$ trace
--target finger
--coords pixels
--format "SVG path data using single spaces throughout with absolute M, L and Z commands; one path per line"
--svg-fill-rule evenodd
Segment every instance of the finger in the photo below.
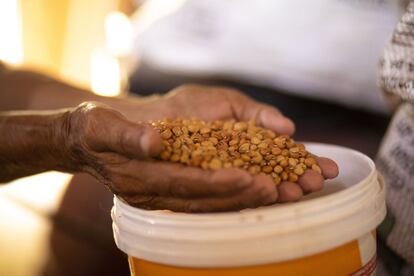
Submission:
M 320 174 L 312 170 L 306 170 L 304 174 L 299 178 L 298 183 L 299 185 L 305 193 L 315 192 L 320 190 L 323 188 L 324 180 L 323 176 Z
M 113 177 L 124 194 L 137 194 L 158 195 L 178 197 L 222 196 L 239 192 L 254 184 L 252 175 L 243 170 L 234 168 L 224 169 L 215 171 L 203 170 L 199 168 L 186 166 L 179 164 L 155 161 L 142 161 L 132 160 L 125 164 L 111 168 L 111 173 Z
M 109 151 L 118 153 L 132 158 L 136 158 L 140 159 L 157 155 L 161 150 L 161 137 L 153 128 L 137 123 L 130 122 L 121 114 L 112 110 L 101 110 L 100 113 L 93 118 L 96 131 L 90 134 L 91 135 L 97 136 L 93 138 L 92 148 L 98 151 Z
M 237 119 L 244 121 L 254 120 L 257 124 L 270 129 L 280 134 L 292 135 L 295 130 L 295 126 L 293 122 L 288 118 L 284 116 L 279 110 L 274 107 L 254 101 L 254 100 L 242 94 L 237 91 L 227 90 L 230 99 L 229 100 L 233 106 L 233 110 Z
M 322 157 L 317 157 L 316 159 L 321 169 L 323 177 L 326 179 L 332 179 L 338 176 L 339 172 L 339 169 L 337 164 L 332 160 L 328 158 Z
M 242 115 L 239 120 L 244 120 L 248 121 L 253 119 L 257 124 L 270 129 L 280 134 L 292 135 L 295 130 L 295 126 L 293 122 L 288 118 L 284 116 L 274 107 L 263 104 L 257 103 L 252 100 L 248 99 L 243 107 L 245 107 L 241 113 Z
M 301 199 L 303 195 L 303 192 L 299 185 L 295 183 L 285 181 L 278 185 L 278 189 L 279 195 L 278 202 L 288 202 L 297 201 Z
M 282 115 L 276 108 L 260 104 L 259 105 L 260 110 L 256 119 L 257 123 L 265 127 L 273 130 L 278 133 L 283 134 L 292 135 L 295 131 L 295 126 L 292 120 Z
M 317 160 L 319 166 L 321 167 L 322 175 L 312 170 L 308 170 L 299 178 L 298 183 L 302 189 L 306 193 L 315 192 L 321 190 L 324 184 L 324 178 L 327 179 L 335 178 L 338 174 L 338 167 L 334 161 L 328 158 L 322 157 L 315 157 Z
M 254 176 L 254 185 L 251 186 L 237 194 L 224 197 L 211 197 L 186 199 L 173 197 L 157 196 L 123 196 L 122 198 L 127 201 L 131 205 L 141 208 L 154 210 L 155 209 L 166 209 L 181 212 L 207 212 L 228 211 L 239 210 L 247 208 L 254 208 L 260 206 L 267 205 L 276 201 L 277 197 L 277 193 L 271 180 L 267 177 L 259 176 Z

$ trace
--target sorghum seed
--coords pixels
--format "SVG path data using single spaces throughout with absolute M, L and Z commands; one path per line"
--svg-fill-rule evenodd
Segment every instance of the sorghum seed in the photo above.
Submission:
M 272 172 L 273 170 L 273 168 L 272 167 L 267 165 L 268 166 L 263 166 L 262 169 L 263 172 L 268 174 Z
M 296 182 L 298 181 L 298 177 L 297 175 L 293 173 L 289 173 L 288 181 L 289 180 L 291 182 Z
M 307 167 L 311 168 L 312 166 L 312 165 L 316 164 L 316 160 L 312 157 L 307 157 L 309 158 L 306 158 L 304 162 Z
M 311 168 L 312 168 L 313 171 L 315 171 L 320 174 L 322 173 L 321 170 L 321 169 L 317 164 L 313 164 Z
M 166 140 L 170 138 L 172 135 L 172 133 L 170 129 L 165 129 L 167 130 L 164 130 L 161 134 L 162 139 Z
M 273 170 L 274 170 L 275 173 L 280 174 L 282 171 L 283 173 L 283 167 L 279 165 L 275 166 Z
M 205 128 L 201 128 L 200 131 L 200 133 L 204 135 L 205 134 L 207 134 L 211 132 L 211 129 L 209 128 L 203 127 Z
M 221 169 L 223 164 L 222 164 L 221 160 L 217 159 L 219 158 L 215 158 L 211 160 L 209 164 L 209 168 L 213 170 L 216 170 Z
M 302 166 L 301 165 L 297 165 L 294 169 L 293 172 L 297 175 L 299 176 L 303 174 L 304 172 L 304 170 Z
M 296 144 L 294 140 L 285 135 L 276 135 L 273 131 L 256 126 L 254 122 L 217 121 L 207 122 L 195 119 L 182 119 L 170 120 L 148 122 L 153 128 L 160 132 L 162 139 L 162 150 L 158 157 L 161 160 L 181 163 L 187 165 L 200 167 L 204 169 L 217 170 L 223 168 L 242 168 L 255 175 L 262 172 L 271 176 L 276 185 L 287 180 L 294 182 L 309 168 L 321 174 L 321 170 L 313 156 L 307 152 L 303 144 Z

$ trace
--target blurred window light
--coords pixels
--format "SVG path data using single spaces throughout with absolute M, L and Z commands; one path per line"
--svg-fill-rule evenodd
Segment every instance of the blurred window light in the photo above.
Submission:
M 22 36 L 21 21 L 19 9 L 18 0 L 0 0 L 0 60 L 13 64 L 21 64 L 23 61 L 23 53 Z
M 128 55 L 132 47 L 132 26 L 130 21 L 128 17 L 124 14 L 120 12 L 115 11 L 108 14 L 105 19 L 105 25 L 106 47 L 108 51 L 111 55 L 120 57 Z
M 94 93 L 103 96 L 116 96 L 120 94 L 121 82 L 121 74 L 119 61 L 115 57 L 111 56 L 108 52 L 102 49 L 96 49 L 92 51 L 91 58 L 90 66 L 91 72 L 91 88 Z

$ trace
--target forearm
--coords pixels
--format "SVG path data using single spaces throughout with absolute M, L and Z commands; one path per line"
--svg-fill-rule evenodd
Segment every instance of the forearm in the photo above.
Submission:
M 19 110 L 48 110 L 76 106 L 85 101 L 93 101 L 105 104 L 121 112 L 131 120 L 136 121 L 154 119 L 153 109 L 155 100 L 159 97 L 157 95 L 149 97 L 128 96 L 118 97 L 104 97 L 94 94 L 88 90 L 73 86 L 49 76 L 34 72 L 22 70 L 15 70 L 4 67 L 0 62 L 0 111 Z M 160 116 L 159 111 L 155 115 Z
M 85 101 L 98 101 L 106 103 L 118 101 L 120 99 L 113 99 L 96 95 L 87 90 L 73 86 L 49 76 L 39 73 L 24 70 L 8 68 L 0 64 L 0 110 L 25 110 L 29 109 L 34 110 L 54 109 L 75 106 Z
M 74 171 L 68 152 L 65 151 L 64 135 L 65 127 L 64 121 L 68 110 L 57 110 L 59 111 L 41 112 L 0 112 L 0 178 L 0 182 L 6 182 L 21 177 L 50 170 Z

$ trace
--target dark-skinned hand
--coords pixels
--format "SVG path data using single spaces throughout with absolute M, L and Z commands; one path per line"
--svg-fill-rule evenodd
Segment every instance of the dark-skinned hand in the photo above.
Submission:
M 204 120 L 233 119 L 243 121 L 254 120 L 259 125 L 273 130 L 278 133 L 292 135 L 294 131 L 294 124 L 274 107 L 259 103 L 233 89 L 192 85 L 184 85 L 163 96 L 120 110 L 125 116 L 111 108 L 87 102 L 70 112 L 66 119 L 68 140 L 71 144 L 69 151 L 73 159 L 80 161 L 82 171 L 89 172 L 109 187 L 112 192 L 134 206 L 147 209 L 167 209 L 175 211 L 196 212 L 207 212 L 237 210 L 245 208 L 252 208 L 277 202 L 298 201 L 304 194 L 322 190 L 324 179 L 335 178 L 338 173 L 338 167 L 333 161 L 327 158 L 320 157 L 316 158 L 322 170 L 322 175 L 310 170 L 301 176 L 298 183 L 283 182 L 276 188 L 270 176 L 262 174 L 254 176 L 240 169 L 233 168 L 211 171 L 152 159 L 161 151 L 161 139 L 157 132 L 139 121 L 184 117 L 196 117 Z

